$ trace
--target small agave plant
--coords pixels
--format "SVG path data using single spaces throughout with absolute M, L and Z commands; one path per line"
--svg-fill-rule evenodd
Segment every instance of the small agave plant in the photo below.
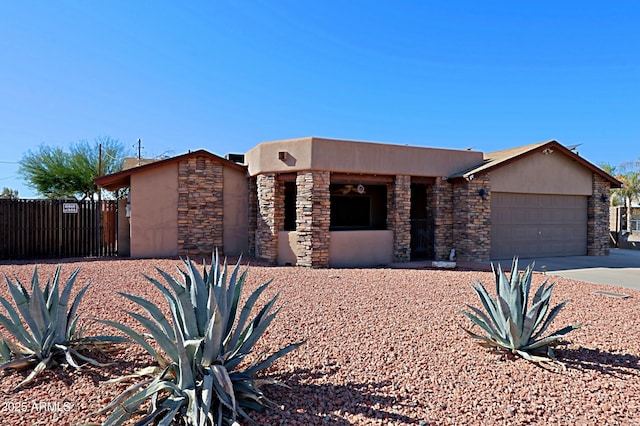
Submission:
M 497 298 L 492 297 L 480 281 L 474 278 L 475 284 L 471 286 L 481 301 L 484 311 L 471 305 L 467 305 L 472 312 L 464 311 L 461 312 L 484 331 L 486 335 L 477 334 L 468 329 L 463 329 L 484 347 L 505 350 L 533 362 L 558 363 L 552 348 L 567 334 L 581 325 L 571 325 L 556 331 L 545 337 L 543 336 L 554 319 L 568 301 L 563 302 L 550 309 L 551 293 L 555 283 L 547 285 L 548 279 L 543 282 L 536 292 L 529 307 L 529 295 L 534 264 L 529 265 L 522 274 L 518 272 L 518 259 L 514 258 L 512 264 L 511 275 L 509 280 L 499 264 L 497 270 L 491 265 L 494 272 Z
M 158 367 L 146 369 L 136 375 L 151 375 L 152 378 L 133 385 L 103 409 L 93 415 L 112 412 L 103 425 L 119 425 L 132 416 L 146 400 L 150 400 L 147 411 L 136 413 L 146 415 L 135 424 L 182 425 L 237 425 L 238 415 L 252 422 L 247 409 L 260 410 L 272 404 L 259 389 L 259 385 L 279 383 L 273 380 L 255 378 L 258 372 L 270 366 L 273 362 L 300 346 L 303 342 L 288 345 L 269 356 L 261 355 L 251 363 L 244 362 L 279 310 L 271 311 L 278 298 L 277 294 L 259 310 L 253 319 L 248 321 L 258 298 L 271 281 L 265 283 L 254 291 L 239 310 L 242 290 L 248 268 L 239 274 L 239 261 L 228 278 L 226 260 L 221 266 L 218 255 L 214 253 L 212 268 L 208 269 L 205 262 L 202 267 L 202 275 L 190 260 L 183 261 L 184 269 L 177 267 L 183 282 L 178 281 L 161 269 L 157 269 L 169 288 L 153 278 L 144 275 L 165 296 L 171 316 L 169 321 L 155 304 L 132 294 L 120 293 L 126 298 L 136 303 L 146 312 L 147 316 L 134 312 L 127 312 L 139 322 L 162 350 L 158 351 L 140 334 L 124 324 L 108 321 L 102 321 L 120 330 L 142 346 L 158 362 Z
M 76 295 L 70 305 L 72 289 L 81 268 L 76 268 L 60 291 L 60 280 L 61 266 L 57 266 L 53 280 L 48 280 L 43 290 L 39 286 L 37 266 L 31 281 L 31 295 L 17 278 L 13 281 L 4 275 L 14 306 L 6 299 L 0 296 L 0 301 L 9 317 L 0 313 L 0 323 L 13 339 L 9 339 L 0 334 L 0 370 L 18 370 L 33 369 L 30 373 L 14 390 L 33 381 L 39 373 L 58 364 L 69 365 L 79 370 L 82 364 L 87 363 L 97 366 L 105 366 L 109 364 L 103 364 L 88 356 L 92 352 L 110 351 L 115 343 L 123 343 L 125 339 L 115 336 L 84 336 L 82 328 L 78 326 L 79 315 L 77 309 L 90 283 L 84 286 Z

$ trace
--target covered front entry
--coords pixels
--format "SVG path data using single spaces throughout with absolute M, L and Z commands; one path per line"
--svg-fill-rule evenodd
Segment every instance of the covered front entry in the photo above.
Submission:
M 491 192 L 491 259 L 508 259 L 514 256 L 531 258 L 538 257 L 587 255 L 587 197 L 578 195 L 558 195 Z
M 434 216 L 430 201 L 431 185 L 424 183 L 411 183 L 411 214 L 410 218 L 411 224 L 411 259 L 434 259 Z

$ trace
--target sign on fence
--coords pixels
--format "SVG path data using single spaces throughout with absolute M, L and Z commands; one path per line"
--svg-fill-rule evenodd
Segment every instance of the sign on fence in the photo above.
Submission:
M 63 203 L 63 213 L 67 213 L 76 214 L 78 213 L 78 204 L 76 203 Z

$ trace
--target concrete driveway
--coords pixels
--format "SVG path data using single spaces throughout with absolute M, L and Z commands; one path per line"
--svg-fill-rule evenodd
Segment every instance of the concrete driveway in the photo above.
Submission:
M 547 275 L 564 277 L 592 283 L 613 285 L 640 290 L 640 250 L 618 249 L 611 249 L 609 256 L 573 256 L 527 259 L 523 258 L 519 259 L 519 270 L 535 260 L 535 271 L 543 271 L 546 266 Z M 511 269 L 511 259 L 498 261 L 504 269 Z

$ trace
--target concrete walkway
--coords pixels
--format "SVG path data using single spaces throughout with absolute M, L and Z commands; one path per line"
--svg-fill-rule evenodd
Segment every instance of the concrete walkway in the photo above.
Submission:
M 520 258 L 518 265 L 519 269 L 523 269 L 535 260 L 534 270 L 540 272 L 546 271 L 546 275 L 563 277 L 593 283 L 610 285 L 640 290 L 640 250 L 620 249 L 610 249 L 610 256 L 576 256 L 537 258 Z M 413 262 L 395 263 L 387 265 L 392 268 L 405 269 L 415 269 L 428 268 L 432 267 L 432 261 L 411 261 Z M 491 261 L 477 263 L 473 262 L 457 262 L 457 268 L 465 270 L 491 271 Z M 512 260 L 493 261 L 494 264 L 500 263 L 503 269 L 507 271 L 511 269 Z
M 528 259 L 523 258 L 519 259 L 519 269 L 523 268 L 535 260 L 535 270 L 542 272 L 546 266 L 547 275 L 563 277 L 592 283 L 605 284 L 640 290 L 640 250 L 616 249 L 611 249 L 609 256 L 574 256 Z M 503 268 L 510 269 L 512 260 L 500 260 L 500 264 Z M 482 262 L 489 266 L 492 262 Z

